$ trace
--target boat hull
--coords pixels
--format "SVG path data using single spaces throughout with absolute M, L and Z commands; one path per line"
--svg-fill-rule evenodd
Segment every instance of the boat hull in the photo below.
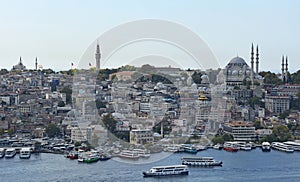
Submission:
M 188 171 L 174 172 L 166 173 L 168 172 L 164 173 L 157 173 L 145 172 L 144 170 L 143 175 L 145 177 L 153 177 L 166 176 L 181 175 L 188 175 L 189 172 Z

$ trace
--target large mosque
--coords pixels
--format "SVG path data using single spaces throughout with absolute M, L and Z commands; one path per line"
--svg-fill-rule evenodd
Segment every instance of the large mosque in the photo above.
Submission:
M 258 45 L 256 48 L 256 67 L 254 72 L 254 50 L 253 45 L 252 43 L 251 52 L 251 67 L 248 66 L 246 62 L 243 58 L 238 56 L 231 59 L 229 63 L 227 65 L 224 70 L 226 84 L 229 85 L 241 85 L 245 83 L 245 81 L 251 81 L 252 85 L 253 85 L 256 80 L 258 83 L 261 77 L 258 73 L 259 69 L 259 58 Z

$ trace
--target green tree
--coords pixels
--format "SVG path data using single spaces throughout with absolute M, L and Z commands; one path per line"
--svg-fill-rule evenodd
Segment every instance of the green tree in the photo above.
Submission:
M 276 74 L 275 73 L 271 73 L 270 71 L 266 73 L 264 77 L 264 83 L 269 84 L 273 84 L 278 85 L 282 84 L 282 80 L 278 78 Z
M 117 121 L 113 118 L 111 114 L 108 114 L 104 116 L 102 120 L 103 123 L 107 129 L 111 132 L 115 132 L 116 128 Z
M 264 127 L 261 125 L 261 121 L 257 120 L 256 120 L 253 125 L 257 131 L 257 129 L 261 129 Z
M 290 139 L 291 139 L 291 135 L 287 126 L 281 125 L 279 126 L 274 127 L 272 131 L 277 140 L 277 141 L 282 142 L 286 141 Z
M 8 73 L 8 70 L 6 69 L 1 69 L 0 71 L 0 75 L 4 75 Z
M 50 124 L 46 127 L 46 133 L 48 137 L 52 138 L 59 135 L 60 130 L 58 126 L 52 123 Z
M 196 71 L 191 75 L 193 76 L 191 76 L 194 82 L 194 83 L 199 84 L 201 84 L 202 78 L 201 80 L 202 73 L 200 72 L 196 72 Z
M 224 144 L 224 140 L 222 136 L 215 136 L 212 140 L 213 144 L 219 144 L 217 143 L 221 144 Z

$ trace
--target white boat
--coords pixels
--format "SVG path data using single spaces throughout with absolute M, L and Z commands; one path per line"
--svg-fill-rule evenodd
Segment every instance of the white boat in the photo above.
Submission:
M 159 166 L 153 167 L 148 171 L 144 171 L 143 173 L 144 177 L 150 177 L 161 176 L 178 175 L 188 175 L 189 171 L 188 172 L 188 167 L 185 165 L 172 165 L 170 166 Z
M 16 154 L 16 149 L 14 148 L 8 148 L 5 153 L 5 158 L 13 158 Z
M 222 145 L 218 143 L 219 144 L 214 145 L 213 148 L 213 149 L 220 150 L 222 149 Z
M 4 148 L 0 148 L 0 158 L 3 158 L 5 155 L 5 149 Z
M 182 165 L 200 166 L 207 166 L 205 167 L 214 166 L 222 166 L 222 161 L 217 161 L 213 159 L 215 158 L 211 157 L 183 157 L 181 158 L 182 162 Z
M 296 151 L 300 151 L 300 143 L 298 142 L 290 141 L 286 141 L 288 142 L 282 142 L 285 144 L 291 147 Z
M 278 150 L 290 153 L 294 152 L 294 149 L 291 147 L 283 143 L 279 142 L 272 142 L 271 147 Z
M 269 142 L 263 142 L 262 145 L 262 151 L 267 152 L 271 151 L 271 146 Z
M 250 151 L 252 149 L 252 145 L 249 143 L 245 143 L 247 142 L 243 143 L 239 143 L 240 147 L 240 150 Z
M 149 158 L 150 156 L 150 152 L 145 149 L 133 149 L 133 152 L 137 152 L 137 155 L 140 157 L 145 158 Z
M 29 148 L 21 148 L 19 155 L 19 158 L 22 159 L 29 159 L 31 156 L 31 149 Z
M 139 157 L 138 152 L 131 150 L 123 150 L 118 156 L 118 157 L 127 159 L 131 159 L 135 160 L 139 159 Z

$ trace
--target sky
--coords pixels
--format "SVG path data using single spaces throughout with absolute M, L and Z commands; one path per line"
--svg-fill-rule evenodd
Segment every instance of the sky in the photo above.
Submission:
M 300 69 L 300 56 L 299 51 L 300 33 L 300 1 L 294 0 L 246 0 L 242 1 L 234 0 L 212 0 L 208 1 L 190 0 L 183 1 L 179 0 L 126 0 L 122 1 L 118 0 L 94 0 L 82 1 L 76 0 L 0 0 L 0 68 L 11 69 L 13 65 L 17 64 L 21 55 L 26 68 L 33 69 L 36 56 L 43 68 L 51 68 L 55 70 L 65 70 L 71 68 L 71 61 L 77 66 L 87 50 L 102 34 L 119 25 L 133 21 L 148 19 L 154 19 L 170 21 L 186 27 L 198 35 L 207 45 L 211 50 L 222 68 L 235 56 L 241 56 L 249 64 L 251 43 L 259 46 L 260 58 L 260 70 L 280 72 L 282 55 L 287 55 L 289 60 L 289 70 L 293 72 Z M 107 63 L 101 67 L 112 67 L 125 64 L 115 59 L 114 64 Z

